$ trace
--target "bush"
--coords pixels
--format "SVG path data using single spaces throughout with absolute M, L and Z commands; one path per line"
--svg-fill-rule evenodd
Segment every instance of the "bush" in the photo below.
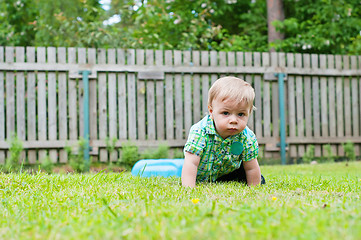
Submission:
M 123 144 L 122 149 L 122 153 L 120 163 L 123 166 L 128 169 L 131 169 L 133 166 L 140 158 L 139 159 L 138 147 L 130 142 Z
M 325 158 L 327 162 L 334 162 L 335 160 L 335 156 L 332 151 L 331 145 L 329 144 L 328 144 L 324 146 L 325 152 L 326 150 Z
M 12 172 L 16 172 L 20 170 L 21 169 L 21 165 L 19 164 L 21 159 L 21 154 L 23 150 L 23 145 L 21 140 L 14 134 L 9 143 L 10 146 L 9 151 L 9 156 L 6 160 L 5 169 L 4 169 L 6 173 Z
M 40 166 L 40 169 L 49 174 L 51 174 L 53 170 L 54 166 L 54 165 L 49 156 L 47 155 L 44 159 L 43 158 Z
M 342 144 L 342 146 L 344 150 L 347 160 L 354 161 L 356 160 L 356 157 L 354 145 L 351 141 L 347 141 L 346 143 Z
M 169 146 L 165 145 L 166 144 L 160 144 L 156 150 L 152 149 L 147 149 L 141 156 L 142 159 L 156 159 L 169 158 Z
M 88 163 L 85 161 L 84 156 L 84 151 L 86 147 L 86 141 L 85 139 L 81 137 L 78 142 L 77 145 L 78 150 L 77 153 L 73 153 L 72 149 L 73 148 L 69 146 L 65 147 L 66 152 L 68 153 L 69 159 L 69 163 L 71 167 L 74 171 L 79 173 L 83 172 L 87 169 L 89 169 Z
M 305 163 L 309 163 L 314 159 L 315 155 L 315 147 L 314 145 L 310 145 L 307 148 L 307 150 L 304 154 L 302 158 L 304 164 Z

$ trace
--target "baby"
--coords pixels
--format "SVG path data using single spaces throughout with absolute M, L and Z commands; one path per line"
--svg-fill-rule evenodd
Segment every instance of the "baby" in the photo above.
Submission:
M 258 143 L 255 135 L 247 126 L 247 122 L 254 108 L 253 104 L 255 93 L 251 85 L 243 80 L 235 77 L 224 77 L 217 80 L 209 90 L 208 97 L 208 105 L 209 115 L 191 127 L 188 139 L 185 145 L 184 150 L 185 159 L 182 171 L 182 186 L 194 187 L 197 182 L 209 181 L 213 182 L 230 181 L 237 181 L 247 183 L 249 186 L 261 184 L 265 184 L 265 180 L 261 174 L 257 159 L 258 155 Z

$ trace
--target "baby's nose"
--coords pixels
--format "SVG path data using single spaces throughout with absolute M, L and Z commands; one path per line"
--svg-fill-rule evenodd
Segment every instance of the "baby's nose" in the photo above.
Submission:
M 237 123 L 237 117 L 233 115 L 231 115 L 230 120 L 231 123 Z

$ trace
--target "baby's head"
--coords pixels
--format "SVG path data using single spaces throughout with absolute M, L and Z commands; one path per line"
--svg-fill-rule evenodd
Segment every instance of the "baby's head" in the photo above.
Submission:
M 217 80 L 212 86 L 209 90 L 208 97 L 208 106 L 212 106 L 212 102 L 216 99 L 222 102 L 226 100 L 231 100 L 237 102 L 245 102 L 249 107 L 249 113 L 251 114 L 253 109 L 255 108 L 253 104 L 255 96 L 255 92 L 252 86 L 248 83 L 242 79 L 230 76 L 226 76 L 228 77 L 223 77 Z

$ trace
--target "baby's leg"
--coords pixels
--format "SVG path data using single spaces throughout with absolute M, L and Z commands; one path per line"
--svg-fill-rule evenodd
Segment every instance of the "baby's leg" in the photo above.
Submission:
M 218 182 L 225 182 L 234 181 L 241 182 L 245 184 L 247 184 L 246 174 L 243 166 L 243 162 L 242 161 L 240 168 L 237 169 L 227 174 L 220 177 L 215 181 Z M 265 184 L 265 179 L 262 174 L 261 177 L 261 185 L 264 184 Z

